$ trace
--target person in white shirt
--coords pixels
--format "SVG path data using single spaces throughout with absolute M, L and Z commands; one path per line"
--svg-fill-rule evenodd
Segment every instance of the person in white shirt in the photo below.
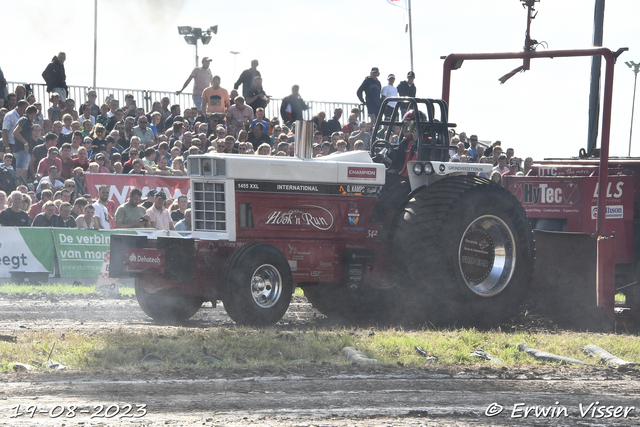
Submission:
M 65 135 L 70 133 L 74 131 L 73 130 L 71 126 L 73 121 L 73 117 L 69 114 L 64 114 L 62 119 L 64 126 L 62 129 L 62 134 Z
M 177 91 L 176 95 L 181 94 L 184 89 L 188 86 L 191 80 L 194 80 L 194 82 L 192 98 L 197 109 L 201 112 L 202 100 L 202 93 L 207 87 L 211 86 L 213 77 L 209 66 L 213 59 L 205 56 L 202 60 L 202 67 L 195 68 L 185 82 L 181 90 Z
M 95 215 L 95 207 L 92 205 L 87 205 L 84 210 L 84 214 L 78 216 L 76 219 L 77 229 L 83 229 L 100 230 L 100 224 L 98 219 Z
M 394 97 L 398 97 L 398 92 L 397 88 L 393 86 L 394 82 L 395 82 L 395 78 L 394 74 L 389 74 L 388 79 L 388 84 L 382 88 L 381 95 L 381 100 L 383 101 L 387 98 Z M 389 102 L 386 107 L 384 112 L 386 118 L 390 118 L 394 108 L 397 102 Z
M 458 148 L 456 152 L 450 157 L 450 161 L 455 162 L 460 162 L 464 153 L 465 149 L 464 143 L 462 142 L 458 142 L 457 145 Z
M 99 199 L 96 203 L 92 204 L 95 209 L 95 216 L 98 220 L 100 229 L 104 229 L 108 230 L 111 229 L 110 223 L 109 204 L 110 187 L 107 185 L 102 185 L 99 189 Z
M 498 165 L 493 168 L 492 171 L 497 171 L 502 175 L 505 173 L 509 172 L 509 168 L 507 165 L 507 158 L 505 154 L 501 154 L 498 158 Z
M 60 176 L 60 171 L 57 165 L 53 165 L 48 168 L 49 175 L 44 177 L 40 180 L 36 189 L 36 194 L 39 195 L 44 188 L 43 186 L 48 183 L 48 188 L 55 192 L 62 189 L 64 186 L 64 181 L 59 180 Z
M 78 117 L 78 122 L 82 124 L 85 120 L 90 120 L 93 127 L 94 125 L 95 127 L 95 117 L 91 115 L 91 106 L 88 104 L 83 104 L 81 108 L 82 108 L 82 114 Z

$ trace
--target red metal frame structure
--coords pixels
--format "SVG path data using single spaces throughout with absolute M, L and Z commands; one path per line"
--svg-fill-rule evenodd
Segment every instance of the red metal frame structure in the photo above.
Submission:
M 451 78 L 451 70 L 459 68 L 464 60 L 480 60 L 523 59 L 523 64 L 501 79 L 503 82 L 519 71 L 529 70 L 531 58 L 583 57 L 602 56 L 606 61 L 606 65 L 603 104 L 602 134 L 599 163 L 599 188 L 607 188 L 608 182 L 609 151 L 614 69 L 616 55 L 608 48 L 598 48 L 567 50 L 551 50 L 538 52 L 534 50 L 534 41 L 530 37 L 530 22 L 534 18 L 532 5 L 528 4 L 527 25 L 524 48 L 522 52 L 451 54 L 446 57 L 443 66 L 443 76 L 442 99 L 449 105 Z M 603 307 L 610 318 L 614 318 L 614 295 L 615 285 L 613 280 L 609 278 L 609 270 L 613 274 L 613 243 L 605 231 L 605 226 L 606 215 L 598 215 L 596 229 L 594 235 L 597 239 L 598 250 L 597 289 L 597 296 L 598 306 Z M 598 212 L 605 212 L 606 197 L 605 192 L 600 191 L 598 195 Z
M 460 54 L 451 54 L 446 57 L 444 64 L 442 99 L 449 104 L 452 64 L 467 60 L 523 59 L 524 63 L 535 58 L 578 57 L 593 56 L 601 56 L 605 58 L 606 65 L 603 106 L 602 134 L 599 166 L 600 188 L 606 188 L 607 184 L 612 100 L 615 57 L 612 51 L 607 48 L 594 48 L 590 49 L 560 50 L 539 52 L 535 51 L 492 53 Z M 596 234 L 599 238 L 604 226 L 605 216 L 598 216 Z M 605 197 L 600 193 L 598 199 L 598 210 L 603 213 L 605 207 Z

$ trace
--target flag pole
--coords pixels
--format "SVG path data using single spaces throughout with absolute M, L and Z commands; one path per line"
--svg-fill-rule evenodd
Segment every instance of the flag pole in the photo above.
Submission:
M 413 56 L 412 35 L 412 30 L 411 9 L 411 0 L 408 0 L 408 6 L 409 26 L 410 46 L 410 59 L 411 71 L 414 71 L 413 64 Z
M 96 67 L 97 61 L 97 18 L 98 20 L 97 14 L 98 0 L 94 0 L 94 47 L 93 70 L 93 88 L 95 91 L 96 87 L 96 71 L 97 65 Z

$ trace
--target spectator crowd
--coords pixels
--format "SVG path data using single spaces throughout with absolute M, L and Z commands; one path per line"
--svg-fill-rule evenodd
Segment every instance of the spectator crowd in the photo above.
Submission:
M 202 58 L 202 66 L 194 69 L 177 94 L 181 93 L 193 80 L 193 106 L 171 105 L 168 96 L 153 103 L 150 112 L 136 105 L 133 94 L 125 94 L 123 102 L 110 96 L 100 103 L 95 90 L 88 90 L 84 100 L 69 99 L 64 66 L 66 55 L 62 52 L 53 57 L 43 73 L 50 99 L 45 105 L 22 85 L 16 85 L 12 94 L 5 91 L 6 81 L 0 69 L 0 118 L 4 151 L 0 171 L 0 224 L 6 226 L 61 227 L 93 229 L 152 227 L 164 230 L 190 230 L 189 202 L 185 195 L 173 200 L 163 193 L 153 191 L 146 195 L 136 188 L 131 191 L 128 202 L 115 209 L 106 185 L 100 188 L 97 201 L 89 195 L 85 183 L 85 173 L 178 176 L 186 176 L 186 161 L 189 155 L 211 152 L 247 155 L 293 156 L 294 125 L 309 107 L 301 96 L 297 85 L 293 86 L 290 94 L 282 99 L 279 117 L 265 117 L 265 108 L 272 99 L 265 91 L 257 60 L 252 61 L 249 69 L 243 71 L 230 91 L 221 86 L 221 78 L 211 73 L 209 57 Z M 323 110 L 313 116 L 314 129 L 313 157 L 354 150 L 369 150 L 372 143 L 372 125 L 386 97 L 416 96 L 415 73 L 409 72 L 406 80 L 394 87 L 395 76 L 391 73 L 384 88 L 378 79 L 379 71 L 375 66 L 355 94 L 366 107 L 369 120 L 361 120 L 363 112 L 357 107 L 348 112 L 346 124 L 342 125 L 343 109 L 336 108 L 329 119 Z M 451 161 L 490 163 L 495 167 L 486 177 L 500 183 L 504 174 L 527 173 L 533 160 L 516 158 L 512 148 L 503 153 L 499 140 L 487 147 L 480 144 L 476 135 L 451 133 L 451 143 L 459 148 L 451 153 Z M 388 139 L 391 145 L 398 144 L 399 130 Z

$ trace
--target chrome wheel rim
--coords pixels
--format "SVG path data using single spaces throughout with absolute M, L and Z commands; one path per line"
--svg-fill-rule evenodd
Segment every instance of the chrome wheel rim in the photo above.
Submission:
M 486 215 L 477 218 L 467 227 L 460 242 L 458 258 L 460 271 L 465 282 L 469 289 L 476 294 L 483 297 L 491 297 L 495 296 L 504 290 L 508 284 L 513 274 L 516 261 L 516 249 L 513 234 L 505 222 L 497 216 Z
M 257 268 L 253 274 L 251 280 L 251 288 L 252 296 L 256 304 L 262 308 L 269 308 L 274 306 L 278 301 L 282 293 L 283 286 L 281 276 L 277 268 L 269 264 L 264 264 Z

